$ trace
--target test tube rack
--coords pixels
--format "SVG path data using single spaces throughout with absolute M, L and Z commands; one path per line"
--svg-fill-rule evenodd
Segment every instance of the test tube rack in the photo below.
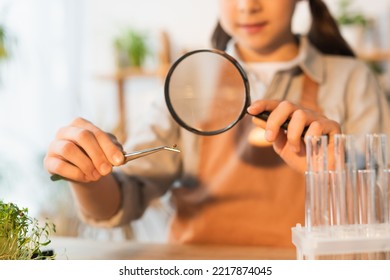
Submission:
M 363 190 L 356 178 L 358 173 L 356 161 L 356 147 L 352 145 L 346 146 L 346 142 L 336 141 L 334 154 L 335 170 L 344 174 L 340 181 L 338 188 L 332 188 L 328 175 L 335 172 L 327 170 L 328 162 L 327 140 L 325 136 L 318 139 L 306 139 L 307 157 L 308 166 L 306 176 L 306 202 L 305 225 L 298 224 L 292 228 L 292 241 L 296 248 L 297 254 L 297 259 L 303 260 L 324 259 L 390 259 L 390 249 L 389 192 L 390 179 L 387 160 L 387 137 L 383 135 L 367 135 L 365 139 L 364 153 L 365 157 L 365 169 L 374 174 L 374 178 L 369 183 L 368 193 L 362 194 Z M 355 196 L 354 204 L 360 204 L 353 209 L 345 194 L 350 186 L 345 185 L 354 185 L 348 192 L 361 192 Z M 335 190 L 344 194 L 336 198 L 332 194 Z M 355 175 L 349 177 L 345 175 L 348 171 Z M 338 140 L 345 139 L 344 135 L 338 135 Z M 346 217 L 343 219 L 339 218 L 342 213 Z M 346 212 L 360 212 L 355 215 Z M 381 142 L 371 141 L 379 138 Z M 363 196 L 366 203 L 361 202 Z M 356 180 L 349 181 L 353 176 Z M 378 197 L 381 202 L 378 207 Z M 349 139 L 356 140 L 349 135 Z M 383 174 L 381 170 L 387 170 Z M 379 192 L 374 191 L 379 188 Z
M 381 223 L 383 224 L 357 225 L 347 225 L 323 227 L 315 227 L 311 228 L 303 227 L 299 224 L 292 228 L 292 241 L 296 248 L 297 252 L 297 259 L 302 260 L 329 259 L 390 259 L 390 224 Z

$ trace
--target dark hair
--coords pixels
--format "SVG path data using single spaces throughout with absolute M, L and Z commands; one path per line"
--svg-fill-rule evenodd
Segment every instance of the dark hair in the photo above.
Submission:
M 309 2 L 310 10 L 312 18 L 312 23 L 308 35 L 308 37 L 312 44 L 323 53 L 355 57 L 354 52 L 342 36 L 335 20 L 330 13 L 325 3 L 321 0 L 308 0 Z M 221 50 L 226 50 L 227 44 L 231 37 L 230 35 L 226 33 L 218 21 L 211 38 L 212 47 Z
M 335 20 L 330 13 L 325 3 L 321 0 L 309 0 L 309 4 L 312 17 L 312 23 L 308 35 L 309 40 L 323 53 L 328 54 L 332 54 L 348 56 L 355 56 L 354 52 L 342 36 Z
M 214 30 L 212 35 L 211 40 L 212 47 L 220 50 L 225 51 L 227 46 L 227 44 L 231 38 L 231 36 L 225 32 L 225 31 L 222 27 L 219 21 L 218 21 L 216 26 Z

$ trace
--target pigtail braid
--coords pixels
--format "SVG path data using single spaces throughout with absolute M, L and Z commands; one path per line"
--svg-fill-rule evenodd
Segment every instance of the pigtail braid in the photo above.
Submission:
M 231 36 L 225 32 L 220 23 L 218 22 L 214 30 L 212 35 L 211 40 L 212 47 L 220 50 L 225 51 L 228 43 L 231 38 Z
M 308 37 L 312 44 L 316 46 L 322 53 L 349 56 L 355 57 L 354 52 L 342 36 L 335 20 L 330 13 L 325 3 L 321 0 L 309 0 L 310 11 L 312 18 L 312 22 L 311 27 L 309 31 Z

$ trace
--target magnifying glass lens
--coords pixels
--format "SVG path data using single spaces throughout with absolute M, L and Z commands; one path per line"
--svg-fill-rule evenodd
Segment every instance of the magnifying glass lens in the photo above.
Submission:
M 168 107 L 172 115 L 179 124 L 189 130 L 198 134 L 205 135 L 214 135 L 222 132 L 232 127 L 245 113 L 247 105 L 247 97 L 249 86 L 245 74 L 239 70 L 232 60 L 224 53 L 212 50 L 198 50 L 185 55 L 175 62 L 168 73 L 165 85 L 165 96 Z

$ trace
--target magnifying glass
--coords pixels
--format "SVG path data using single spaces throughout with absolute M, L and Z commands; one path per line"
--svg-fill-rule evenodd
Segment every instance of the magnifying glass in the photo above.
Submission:
M 165 98 L 167 106 L 171 114 L 177 123 L 186 129 L 194 133 L 201 135 L 214 135 L 219 134 L 228 130 L 238 123 L 247 112 L 246 109 L 251 104 L 249 83 L 246 73 L 239 63 L 232 57 L 226 53 L 218 50 L 210 49 L 204 49 L 188 52 L 175 61 L 169 70 L 165 82 Z M 268 119 L 270 112 L 266 111 L 254 116 L 265 121 Z M 286 130 L 289 122 L 288 119 L 281 127 Z

